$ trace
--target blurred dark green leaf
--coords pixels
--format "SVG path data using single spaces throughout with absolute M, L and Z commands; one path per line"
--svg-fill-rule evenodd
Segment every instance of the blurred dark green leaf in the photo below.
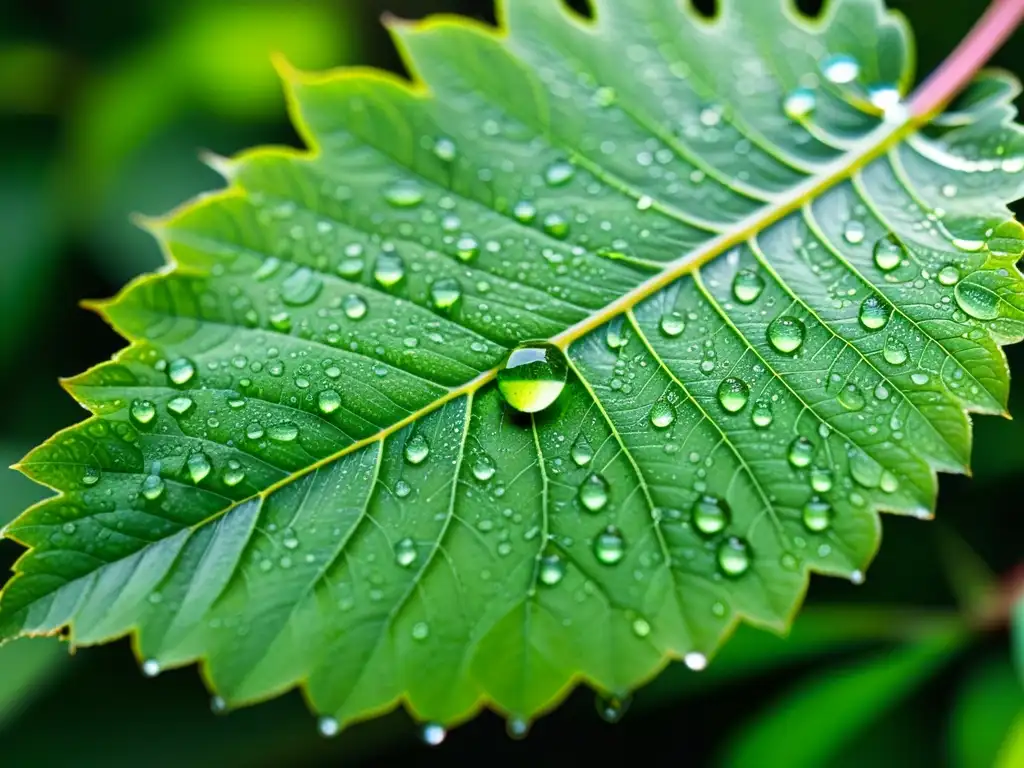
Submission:
M 958 768 L 988 768 L 993 765 L 998 753 L 1016 721 L 1024 715 L 1024 692 L 1007 659 L 988 660 L 972 670 L 959 691 L 952 714 L 950 732 L 951 763 Z

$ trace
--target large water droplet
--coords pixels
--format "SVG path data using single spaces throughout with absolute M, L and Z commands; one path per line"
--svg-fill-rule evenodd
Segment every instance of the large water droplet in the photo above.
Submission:
M 725 501 L 713 496 L 705 495 L 698 498 L 694 504 L 691 513 L 693 524 L 698 532 L 706 536 L 710 536 L 718 533 L 725 529 L 731 520 L 731 513 Z
M 528 201 L 520 201 L 515 204 L 512 210 L 513 216 L 521 223 L 528 224 L 533 222 L 537 215 L 537 209 L 535 205 Z
M 572 459 L 576 465 L 581 467 L 589 464 L 593 457 L 593 450 L 587 438 L 581 433 L 573 444 L 570 450 L 570 454 Z
M 939 283 L 945 286 L 952 286 L 956 284 L 961 276 L 959 270 L 955 265 L 949 264 L 941 268 L 938 273 L 937 276 Z
M 901 365 L 906 362 L 909 356 L 909 351 L 906 345 L 894 334 L 890 333 L 885 340 L 883 347 L 883 357 L 885 361 L 892 365 Z
M 202 453 L 194 453 L 187 459 L 186 466 L 189 477 L 193 483 L 198 485 L 210 474 L 212 467 L 208 458 Z
M 550 213 L 544 217 L 543 224 L 543 230 L 553 237 L 559 239 L 563 239 L 568 235 L 569 229 L 569 223 L 565 217 L 557 213 Z
M 672 311 L 663 315 L 660 322 L 660 330 L 668 337 L 673 338 L 682 334 L 685 329 L 685 323 L 682 314 L 676 311 Z
M 562 558 L 556 554 L 550 554 L 541 558 L 539 565 L 538 576 L 540 583 L 546 586 L 554 586 L 561 582 L 565 575 L 566 567 Z
M 225 485 L 229 487 L 234 487 L 240 484 L 246 478 L 246 472 L 244 466 L 238 461 L 233 459 L 228 461 L 227 465 L 222 474 L 222 480 Z
M 901 243 L 895 236 L 890 234 L 877 240 L 873 248 L 873 256 L 876 266 L 884 272 L 890 272 L 900 265 L 905 255 L 904 247 Z
M 421 434 L 414 434 L 405 444 L 404 454 L 406 461 L 413 465 L 418 465 L 428 458 L 430 449 L 429 444 L 425 437 Z
M 766 400 L 760 400 L 755 403 L 751 416 L 752 423 L 759 428 L 765 428 L 771 425 L 773 421 L 773 410 L 770 401 Z
M 392 251 L 382 251 L 377 258 L 374 267 L 374 278 L 382 287 L 389 288 L 395 286 L 405 278 L 405 269 L 404 262 L 398 254 Z
M 672 424 L 675 418 L 675 413 L 671 404 L 666 400 L 658 400 L 653 404 L 649 413 L 649 418 L 652 425 L 663 430 Z
M 831 505 L 824 501 L 813 499 L 805 504 L 802 514 L 802 520 L 804 525 L 809 531 L 816 532 L 823 532 L 831 526 L 832 510 Z
M 799 436 L 792 441 L 788 450 L 787 457 L 790 464 L 795 468 L 802 468 L 806 467 L 810 464 L 814 454 L 814 446 L 809 439 L 803 436 Z
M 435 308 L 442 310 L 446 310 L 452 308 L 460 299 L 462 295 L 462 290 L 458 281 L 453 278 L 441 278 L 433 283 L 430 290 L 431 294 L 431 300 Z
M 438 746 L 444 741 L 447 735 L 447 731 L 442 725 L 435 723 L 428 723 L 423 726 L 421 733 L 422 740 L 429 746 Z
M 195 375 L 196 370 L 194 364 L 189 360 L 185 358 L 178 358 L 171 362 L 168 367 L 168 376 L 173 383 L 178 386 L 183 386 L 189 383 Z
M 146 400 L 134 400 L 130 407 L 130 415 L 133 421 L 140 426 L 144 426 L 150 424 L 156 416 L 156 408 L 153 402 Z
M 798 120 L 807 116 L 812 113 L 816 106 L 816 96 L 813 90 L 806 88 L 797 88 L 787 94 L 783 101 L 783 108 L 784 112 L 790 119 Z
M 766 283 L 759 273 L 749 269 L 745 269 L 737 272 L 733 280 L 732 291 L 736 300 L 742 304 L 748 305 L 757 300 L 763 291 Z
M 415 544 L 411 538 L 405 537 L 395 544 L 394 550 L 396 563 L 402 567 L 412 567 L 418 556 L 418 552 Z
M 738 378 L 732 377 L 728 377 L 722 381 L 718 389 L 718 398 L 720 403 L 725 410 L 731 413 L 739 412 L 746 405 L 749 395 L 749 388 L 747 384 Z
M 479 253 L 479 244 L 476 238 L 469 235 L 463 235 L 457 239 L 455 246 L 457 256 L 463 261 L 472 261 Z
M 494 462 L 489 455 L 480 452 L 475 458 L 471 468 L 472 473 L 476 479 L 482 482 L 486 482 L 492 478 L 496 472 L 496 467 Z
M 423 190 L 417 182 L 410 180 L 399 180 L 385 189 L 384 196 L 388 203 L 397 208 L 408 208 L 417 206 L 424 200 L 424 194 Z
M 594 540 L 594 553 L 600 563 L 607 565 L 614 565 L 620 562 L 625 554 L 625 541 L 620 531 L 614 526 L 607 526 Z
M 335 718 L 328 716 L 321 716 L 317 722 L 317 728 L 320 735 L 327 738 L 331 738 L 337 736 L 340 731 L 340 726 L 338 722 Z
M 851 383 L 844 386 L 840 391 L 837 399 L 842 406 L 848 410 L 853 411 L 860 411 L 866 406 L 866 400 L 860 389 L 855 384 Z
M 291 422 L 285 422 L 272 425 L 267 429 L 267 435 L 274 441 L 285 443 L 294 441 L 299 436 L 299 427 L 295 424 Z
M 771 322 L 767 330 L 767 337 L 772 346 L 778 351 L 785 354 L 793 353 L 802 345 L 805 334 L 805 325 L 800 319 L 790 316 L 782 316 Z
M 959 307 L 968 315 L 979 320 L 993 320 L 999 316 L 999 298 L 995 292 L 989 288 L 967 280 L 960 280 L 954 289 L 954 296 Z
M 567 366 L 564 355 L 559 348 L 545 341 L 529 341 L 521 344 L 512 351 L 497 375 L 498 391 L 509 405 L 520 412 L 534 413 L 549 407 L 558 397 L 564 388 L 567 375 Z
M 366 315 L 368 307 L 366 301 L 361 297 L 355 294 L 350 294 L 343 299 L 342 308 L 346 316 L 352 320 L 357 320 L 361 319 Z
M 892 310 L 890 306 L 878 295 L 872 294 L 865 298 L 861 304 L 859 312 L 859 320 L 862 326 L 867 329 L 872 331 L 881 329 L 887 324 Z
M 177 396 L 170 399 L 167 404 L 167 408 L 171 413 L 177 417 L 182 417 L 188 414 L 194 406 L 194 401 L 190 398 L 186 396 Z
M 166 488 L 166 484 L 159 475 L 154 474 L 146 477 L 143 481 L 141 491 L 144 498 L 150 501 L 154 501 L 160 498 L 163 494 Z
M 816 467 L 811 470 L 810 479 L 811 486 L 814 491 L 818 493 L 825 493 L 831 490 L 833 483 L 832 473 L 828 468 Z
M 593 473 L 586 477 L 579 487 L 577 495 L 580 502 L 589 512 L 598 512 L 606 506 L 609 498 L 609 484 L 601 474 Z
M 825 57 L 820 64 L 821 70 L 826 79 L 835 84 L 841 85 L 851 83 L 859 76 L 860 68 L 857 60 L 847 54 L 837 53 Z
M 292 306 L 304 306 L 314 301 L 321 291 L 323 286 L 323 281 L 320 276 L 307 267 L 300 267 L 290 274 L 281 284 L 281 298 L 283 302 Z
M 339 393 L 332 389 L 327 389 L 319 393 L 317 400 L 318 407 L 321 412 L 328 415 L 336 411 L 343 404 Z
M 723 574 L 731 578 L 741 577 L 750 567 L 752 556 L 749 544 L 744 540 L 738 537 L 730 536 L 719 545 L 717 553 L 718 564 Z

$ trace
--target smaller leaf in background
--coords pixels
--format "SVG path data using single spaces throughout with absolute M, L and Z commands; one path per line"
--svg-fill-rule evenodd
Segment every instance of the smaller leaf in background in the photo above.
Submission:
M 722 761 L 722 765 L 739 768 L 776 764 L 794 768 L 826 765 L 860 730 L 922 682 L 962 646 L 963 634 L 950 632 L 922 640 L 844 668 L 834 668 L 802 684 L 774 704 L 760 717 L 746 726 L 733 738 Z
M 1001 746 L 993 768 L 1018 768 L 1024 764 L 1024 714 L 1020 714 L 1011 726 L 1005 740 Z
M 949 731 L 951 764 L 959 768 L 989 768 L 1024 715 L 1024 693 L 1007 658 L 989 660 L 973 669 L 961 687 L 953 709 Z
M 61 57 L 59 52 L 45 46 L 27 43 L 4 46 L 0 51 L 0 113 L 29 114 L 47 114 L 55 108 L 61 67 Z
M 991 599 L 997 587 L 997 579 L 984 561 L 963 538 L 949 528 L 939 527 L 937 531 L 939 557 L 946 574 L 947 579 L 960 607 L 966 613 L 975 614 L 984 609 L 986 601 Z

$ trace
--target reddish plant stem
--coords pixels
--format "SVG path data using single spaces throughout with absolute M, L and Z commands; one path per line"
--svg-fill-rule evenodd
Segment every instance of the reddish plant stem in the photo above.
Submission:
M 910 105 L 911 114 L 918 118 L 930 116 L 938 111 L 956 95 L 999 48 L 1014 31 L 1024 18 L 1024 0 L 993 0 L 983 15 L 958 46 L 912 95 Z

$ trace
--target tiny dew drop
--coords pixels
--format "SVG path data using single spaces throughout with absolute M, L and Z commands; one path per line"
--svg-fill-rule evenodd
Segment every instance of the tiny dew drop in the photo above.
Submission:
M 653 405 L 649 413 L 649 417 L 651 424 L 657 428 L 662 429 L 666 428 L 672 424 L 675 418 L 674 410 L 671 404 L 665 400 L 658 400 Z
M 267 430 L 267 434 L 272 440 L 283 443 L 292 442 L 299 436 L 299 427 L 295 424 L 291 422 L 284 422 L 272 425 Z
M 663 334 L 671 338 L 681 335 L 685 329 L 685 323 L 682 314 L 676 311 L 672 311 L 663 315 L 660 322 L 660 328 Z
M 756 271 L 745 269 L 737 272 L 733 280 L 732 290 L 735 299 L 742 304 L 749 305 L 758 299 L 765 287 L 765 281 Z
M 405 278 L 405 269 L 404 262 L 398 254 L 392 251 L 382 251 L 377 258 L 374 267 L 374 279 L 382 286 L 386 288 L 394 287 Z
M 711 536 L 724 530 L 731 521 L 731 513 L 727 505 L 723 500 L 713 496 L 705 495 L 697 499 L 692 509 L 692 521 L 698 532 L 706 536 Z
M 614 565 L 620 562 L 625 554 L 625 541 L 620 531 L 614 526 L 607 526 L 594 540 L 594 552 L 599 562 L 605 565 Z
M 751 419 L 753 424 L 759 428 L 765 428 L 771 425 L 773 421 L 773 411 L 770 401 L 766 400 L 758 400 L 755 404 L 752 410 Z
M 352 320 L 358 320 L 363 318 L 366 314 L 368 309 L 367 304 L 363 298 L 355 294 L 350 294 L 343 299 L 342 308 L 346 316 Z
M 570 450 L 570 454 L 573 461 L 577 466 L 582 467 L 588 465 L 593 457 L 593 449 L 586 437 L 581 433 L 574 442 Z
M 790 464 L 795 468 L 803 468 L 809 466 L 813 457 L 814 451 L 814 446 L 809 439 L 803 436 L 799 436 L 791 442 L 788 451 L 787 457 Z
M 831 526 L 832 510 L 831 505 L 824 501 L 813 499 L 805 504 L 802 513 L 802 520 L 804 525 L 809 531 L 816 532 L 823 532 Z
M 596 698 L 595 703 L 598 714 L 605 721 L 613 724 L 619 722 L 627 711 L 632 700 L 632 697 L 627 695 L 623 697 L 611 695 L 599 695 Z
M 146 400 L 134 400 L 130 407 L 130 417 L 137 425 L 144 426 L 150 424 L 156 416 L 156 408 L 153 402 Z
M 971 282 L 965 279 L 958 282 L 954 289 L 954 295 L 957 303 L 961 310 L 968 315 L 979 320 L 993 320 L 999 316 L 999 296 L 991 289 L 976 282 Z
M 447 731 L 442 725 L 435 723 L 429 723 L 424 725 L 421 731 L 421 738 L 428 746 L 437 746 L 444 742 L 447 735 Z
M 497 375 L 498 389 L 504 400 L 515 410 L 526 413 L 534 413 L 549 407 L 563 391 L 567 375 L 567 366 L 563 352 L 554 345 L 544 341 L 529 341 L 520 344 L 511 352 Z
M 400 540 L 394 547 L 395 561 L 399 566 L 406 568 L 411 567 L 415 562 L 418 556 L 418 552 L 415 544 L 412 539 L 407 537 Z
M 752 557 L 749 544 L 744 540 L 738 537 L 730 536 L 719 545 L 717 555 L 718 565 L 724 575 L 733 578 L 741 576 L 749 569 Z
M 471 470 L 475 478 L 481 482 L 485 482 L 491 479 L 497 470 L 494 462 L 489 455 L 480 452 L 476 457 L 473 463 Z
M 422 189 L 417 182 L 409 180 L 400 180 L 387 187 L 384 191 L 384 196 L 388 203 L 397 208 L 408 208 L 418 206 L 424 200 L 424 194 Z
M 421 434 L 415 434 L 405 443 L 404 454 L 406 461 L 413 465 L 419 465 L 428 457 L 430 449 L 429 444 L 425 437 Z
M 460 299 L 462 295 L 462 290 L 460 285 L 456 279 L 452 278 L 441 278 L 432 284 L 430 290 L 431 300 L 435 308 L 441 310 L 446 310 L 452 308 Z
M 281 299 L 286 304 L 297 307 L 306 306 L 316 299 L 323 287 L 323 281 L 320 276 L 307 267 L 300 267 L 290 274 L 281 284 Z
M 909 352 L 907 346 L 898 338 L 894 334 L 890 333 L 885 340 L 883 347 L 883 357 L 888 364 L 895 365 L 901 365 L 906 362 L 909 356 Z
M 648 621 L 641 617 L 637 617 L 632 622 L 631 626 L 634 634 L 639 638 L 645 638 L 650 635 L 651 627 Z
M 538 578 L 541 584 L 548 586 L 554 586 L 561 582 L 565 575 L 566 567 L 562 558 L 556 554 L 550 554 L 541 558 L 538 571 Z
M 816 96 L 813 90 L 806 88 L 797 88 L 786 95 L 783 101 L 783 109 L 786 116 L 793 120 L 798 120 L 807 116 L 812 113 L 816 106 Z
M 198 485 L 210 474 L 212 467 L 208 458 L 202 453 L 194 453 L 187 459 L 186 466 L 189 477 L 194 484 Z
M 239 461 L 233 459 L 228 461 L 227 465 L 222 475 L 222 480 L 225 485 L 229 487 L 235 487 L 245 479 L 246 473 L 245 469 Z
M 337 736 L 340 731 L 340 727 L 338 722 L 335 718 L 328 716 L 323 716 L 318 719 L 317 724 L 318 731 L 322 737 L 331 738 Z
M 411 635 L 413 639 L 423 641 L 429 636 L 430 629 L 428 623 L 420 621 L 414 624 L 411 631 Z
M 879 330 L 887 324 L 891 313 L 891 308 L 885 301 L 875 294 L 872 294 L 865 298 L 861 304 L 859 312 L 859 320 L 862 326 L 870 331 Z
M 591 473 L 584 480 L 579 487 L 577 494 L 579 500 L 585 509 L 591 512 L 598 512 L 604 508 L 608 502 L 609 496 L 609 484 L 601 474 Z
M 521 740 L 527 737 L 530 729 L 530 722 L 524 718 L 520 717 L 511 717 L 506 720 L 506 732 L 509 737 L 514 740 Z
M 771 322 L 767 330 L 767 339 L 778 352 L 785 354 L 793 353 L 802 345 L 805 334 L 805 325 L 800 319 L 790 316 L 782 316 Z
M 899 266 L 905 255 L 904 248 L 900 241 L 896 239 L 895 235 L 890 234 L 877 240 L 873 248 L 873 258 L 877 267 L 884 272 L 890 272 Z
M 720 403 L 725 410 L 731 413 L 735 413 L 741 410 L 746 405 L 749 395 L 749 388 L 747 384 L 738 378 L 732 377 L 728 377 L 722 381 L 718 389 L 718 398 Z
M 168 376 L 175 385 L 179 386 L 183 386 L 189 383 L 194 376 L 196 371 L 193 363 L 189 360 L 185 358 L 178 358 L 170 363 L 168 367 Z
M 949 264 L 940 269 L 937 275 L 938 282 L 945 286 L 952 286 L 956 284 L 960 277 L 959 269 L 955 265 Z
M 859 76 L 860 70 L 858 62 L 850 55 L 838 53 L 825 57 L 820 64 L 821 70 L 826 79 L 835 84 L 842 85 L 853 82 Z
M 573 165 L 563 160 L 550 164 L 545 171 L 544 178 L 547 185 L 555 187 L 565 185 L 572 179 L 575 173 L 575 169 Z
M 340 408 L 342 401 L 339 393 L 332 389 L 327 389 L 320 392 L 317 399 L 317 404 L 320 411 L 327 415 L 331 414 Z

